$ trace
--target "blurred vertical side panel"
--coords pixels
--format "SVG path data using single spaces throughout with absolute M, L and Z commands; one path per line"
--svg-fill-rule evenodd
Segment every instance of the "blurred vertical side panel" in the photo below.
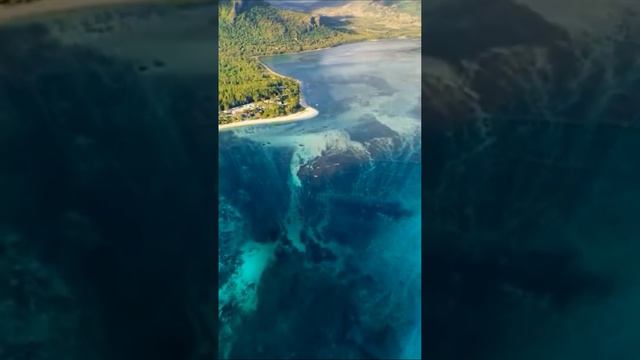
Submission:
M 619 0 L 552 1 L 548 0 L 433 0 L 425 2 L 423 76 L 424 175 L 425 357 L 433 360 L 456 359 L 494 360 L 573 359 L 638 359 L 640 280 L 637 257 L 640 250 L 638 214 L 640 210 L 640 106 L 640 27 L 637 18 L 640 2 Z
M 216 168 L 217 8 L 214 1 L 66 1 L 45 0 L 27 2 L 0 1 L 0 359 L 215 359 L 216 259 Z

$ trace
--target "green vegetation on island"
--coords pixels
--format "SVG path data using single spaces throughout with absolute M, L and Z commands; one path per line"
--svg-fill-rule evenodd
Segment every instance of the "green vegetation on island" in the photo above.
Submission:
M 327 10 L 333 16 L 324 16 L 319 13 L 303 13 L 274 7 L 262 0 L 221 0 L 219 4 L 219 97 L 218 101 L 219 125 L 238 121 L 276 117 L 294 113 L 303 109 L 300 103 L 300 86 L 296 80 L 275 74 L 268 69 L 260 62 L 259 57 L 264 56 L 320 49 L 344 43 L 377 38 L 382 38 L 409 34 L 404 32 L 381 30 L 367 31 L 366 19 L 372 16 L 370 12 L 360 17 L 365 19 L 364 23 L 353 24 L 345 19 L 354 17 L 350 14 L 344 18 L 340 18 L 341 8 Z M 393 9 L 394 14 L 401 12 Z M 384 5 L 372 4 L 379 7 Z
M 259 61 L 260 56 L 308 50 L 332 46 L 349 40 L 346 34 L 318 23 L 317 19 L 311 15 L 277 8 L 258 0 L 241 2 L 228 0 L 220 3 L 219 18 L 219 108 L 221 124 L 252 118 L 268 118 L 293 113 L 301 109 L 299 84 L 294 80 L 271 73 Z

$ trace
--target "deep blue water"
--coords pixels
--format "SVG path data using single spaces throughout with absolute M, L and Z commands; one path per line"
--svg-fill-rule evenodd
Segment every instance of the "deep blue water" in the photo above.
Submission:
M 219 133 L 220 247 L 219 279 L 220 355 L 225 358 L 420 358 L 421 251 L 420 172 L 420 41 L 399 40 L 352 44 L 321 51 L 273 57 L 264 61 L 275 70 L 301 80 L 306 101 L 320 111 L 319 117 L 294 123 L 251 127 Z

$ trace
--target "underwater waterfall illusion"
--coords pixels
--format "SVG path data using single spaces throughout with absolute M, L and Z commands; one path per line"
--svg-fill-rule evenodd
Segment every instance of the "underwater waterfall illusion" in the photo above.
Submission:
M 393 40 L 352 44 L 321 51 L 272 57 L 264 61 L 277 71 L 301 80 L 306 101 L 319 110 L 321 115 L 313 119 L 289 124 L 249 127 L 219 133 L 219 341 L 221 358 L 381 358 L 412 359 L 420 357 L 421 251 L 420 41 Z

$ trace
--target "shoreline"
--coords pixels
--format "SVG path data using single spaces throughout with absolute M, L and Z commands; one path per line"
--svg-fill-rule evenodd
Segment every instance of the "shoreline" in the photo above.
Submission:
M 262 63 L 261 58 L 278 56 L 287 55 L 294 55 L 320 51 L 325 50 L 336 48 L 345 45 L 350 45 L 359 43 L 370 42 L 384 41 L 391 40 L 421 40 L 421 36 L 401 36 L 397 37 L 368 38 L 349 40 L 344 42 L 320 48 L 314 49 L 310 49 L 299 51 L 285 52 L 268 55 L 251 56 L 257 59 Z M 280 74 L 280 76 L 287 77 Z
M 303 110 L 295 113 L 272 118 L 259 119 L 242 121 L 235 122 L 227 124 L 218 125 L 218 130 L 223 131 L 241 127 L 289 122 L 311 119 L 319 115 L 319 111 L 316 109 L 308 105 L 304 99 L 302 82 L 298 79 L 281 74 L 277 72 L 263 62 L 260 57 L 256 57 L 260 64 L 270 73 L 276 76 L 292 80 L 298 83 L 300 88 L 299 103 L 303 108 Z M 314 49 L 313 51 L 323 50 L 321 49 Z
M 320 113 L 314 108 L 307 105 L 304 110 L 291 114 L 273 118 L 260 119 L 240 121 L 222 125 L 218 125 L 219 132 L 233 129 L 241 127 L 270 124 L 291 122 L 305 120 L 310 119 L 315 117 Z
M 304 99 L 303 87 L 302 82 L 298 79 L 281 74 L 277 72 L 263 62 L 262 58 L 275 56 L 301 54 L 303 53 L 320 51 L 335 48 L 344 45 L 373 41 L 396 40 L 418 40 L 409 37 L 405 38 L 387 38 L 360 40 L 332 45 L 327 47 L 316 49 L 305 50 L 297 52 L 282 53 L 273 55 L 253 56 L 268 72 L 276 76 L 296 81 L 300 87 L 300 104 L 305 109 L 299 112 L 278 117 L 272 118 L 250 120 L 234 122 L 233 123 L 218 125 L 219 132 L 236 128 L 249 126 L 271 124 L 297 121 L 310 119 L 319 115 L 319 111 L 308 105 Z

